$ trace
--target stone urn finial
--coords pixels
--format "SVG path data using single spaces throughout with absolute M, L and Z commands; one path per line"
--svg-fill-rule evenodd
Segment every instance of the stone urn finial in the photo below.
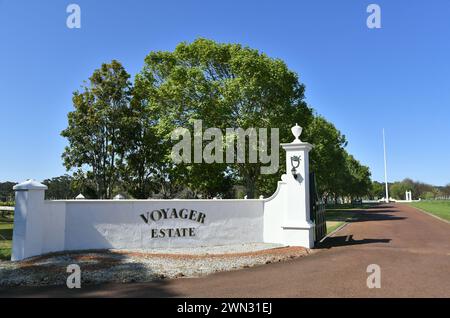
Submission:
M 295 126 L 291 128 L 291 131 L 295 138 L 295 140 L 293 142 L 297 143 L 302 141 L 299 138 L 302 132 L 302 127 L 300 127 L 296 122 L 296 125 Z

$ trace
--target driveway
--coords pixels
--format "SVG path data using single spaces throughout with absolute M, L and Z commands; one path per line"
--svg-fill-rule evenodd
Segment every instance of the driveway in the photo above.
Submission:
M 14 296 L 49 297 L 73 296 L 84 297 L 270 297 L 450 297 L 450 225 L 434 218 L 406 205 L 393 204 L 362 210 L 360 219 L 349 224 L 333 236 L 324 241 L 312 255 L 290 261 L 272 264 L 236 271 L 219 273 L 200 278 L 186 278 L 145 283 L 125 284 L 112 284 L 93 286 L 83 286 L 78 290 L 70 290 L 65 287 L 20 287 L 0 290 L 0 297 Z M 365 271 L 370 264 L 378 264 L 381 269 L 381 288 L 369 289 L 365 283 L 369 274 Z

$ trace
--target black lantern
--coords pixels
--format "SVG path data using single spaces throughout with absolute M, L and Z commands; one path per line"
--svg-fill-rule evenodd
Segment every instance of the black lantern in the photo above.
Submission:
M 291 164 L 292 168 L 291 172 L 294 178 L 297 179 L 297 174 L 296 169 L 299 167 L 300 163 L 300 156 L 292 156 L 291 159 Z

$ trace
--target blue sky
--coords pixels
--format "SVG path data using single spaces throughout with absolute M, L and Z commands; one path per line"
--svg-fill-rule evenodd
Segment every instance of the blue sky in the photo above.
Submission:
M 383 180 L 382 127 L 386 129 L 388 153 L 389 181 L 400 180 L 407 177 L 439 185 L 450 183 L 450 103 L 450 0 L 417 1 L 359 1 L 297 1 L 189 1 L 159 0 L 150 1 L 60 0 L 34 1 L 0 0 L 0 181 L 34 178 L 40 180 L 65 173 L 61 157 L 66 142 L 59 134 L 67 125 L 67 113 L 72 110 L 71 95 L 102 63 L 117 58 L 133 76 L 142 68 L 144 58 L 151 50 L 173 50 L 177 43 L 203 37 L 222 42 L 242 43 L 284 60 L 306 86 L 307 102 L 339 128 L 348 137 L 350 153 L 370 167 L 375 180 Z M 366 7 L 371 3 L 379 4 L 382 11 L 382 29 L 368 29 L 366 25 Z M 67 29 L 66 24 L 66 6 L 76 2 L 81 8 L 81 29 Z

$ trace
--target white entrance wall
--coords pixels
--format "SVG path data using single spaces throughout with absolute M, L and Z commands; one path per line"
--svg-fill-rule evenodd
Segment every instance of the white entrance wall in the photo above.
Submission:
M 12 261 L 52 252 L 71 250 L 106 249 L 149 249 L 159 247 L 191 247 L 259 242 L 277 243 L 293 246 L 314 247 L 314 224 L 310 221 L 309 210 L 309 160 L 308 153 L 312 148 L 311 144 L 300 142 L 301 127 L 295 126 L 292 130 L 296 140 L 289 144 L 281 144 L 286 151 L 286 173 L 282 178 L 275 193 L 269 199 L 239 200 L 73 200 L 44 200 L 44 194 L 47 187 L 35 181 L 30 180 L 15 186 L 16 198 L 13 239 Z
M 147 200 L 141 201 L 135 200 L 125 201 L 101 201 L 65 202 L 65 250 L 72 250 L 90 249 L 95 241 L 95 248 L 135 249 L 144 248 L 219 245 L 226 243 L 233 244 L 255 242 L 262 242 L 263 214 L 263 200 Z M 147 222 L 140 216 L 149 212 L 164 209 L 169 216 L 175 208 L 177 217 Z M 159 229 L 194 229 L 189 237 L 187 230 L 181 230 L 182 237 L 165 237 L 161 239 Z M 199 213 L 204 213 L 204 224 L 196 221 Z M 189 219 L 190 211 L 196 211 L 194 220 Z M 179 216 L 181 210 L 186 219 Z M 157 238 L 152 237 L 156 232 Z

